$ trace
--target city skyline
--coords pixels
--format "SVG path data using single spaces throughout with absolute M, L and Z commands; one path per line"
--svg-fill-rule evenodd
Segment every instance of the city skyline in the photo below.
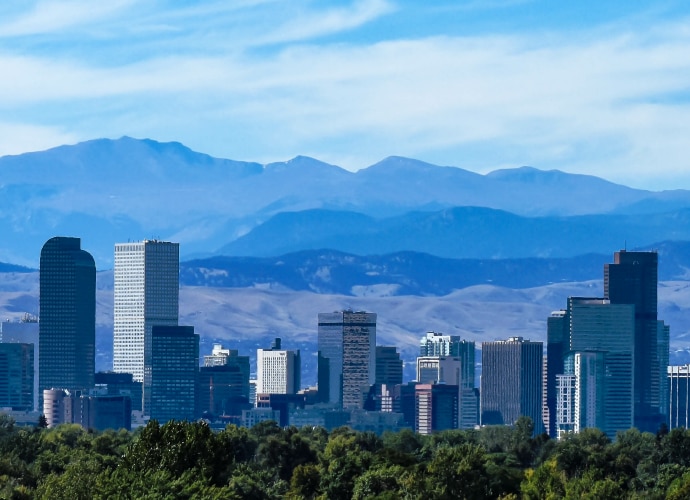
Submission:
M 482 343 L 482 374 L 478 396 L 474 382 L 474 342 L 430 330 L 420 339 L 416 378 L 411 382 L 377 382 L 390 360 L 392 369 L 401 362 L 396 347 L 376 346 L 377 314 L 347 309 L 332 313 L 317 313 L 318 385 L 301 391 L 297 353 L 281 350 L 281 338 L 275 338 L 270 349 L 257 350 L 258 398 L 264 406 L 259 406 L 244 394 L 240 399 L 228 393 L 227 403 L 242 413 L 243 423 L 278 418 L 287 423 L 285 412 L 319 401 L 350 414 L 363 425 L 373 425 L 359 411 L 395 413 L 422 434 L 449 428 L 471 428 L 475 425 L 514 425 L 522 415 L 532 418 L 535 433 L 547 432 L 558 437 L 590 427 L 600 428 L 609 437 L 633 427 L 649 433 L 680 419 L 679 402 L 667 393 L 672 369 L 668 363 L 669 327 L 658 315 L 658 253 L 621 250 L 614 253 L 613 263 L 604 263 L 604 298 L 568 296 L 566 309 L 552 313 L 548 320 L 547 346 L 518 337 Z M 80 238 L 53 237 L 41 249 L 39 338 L 40 350 L 39 384 L 52 399 L 49 423 L 86 421 L 90 403 L 83 397 L 95 387 L 95 342 L 89 346 L 89 338 L 75 338 L 74 329 L 89 333 L 95 325 L 95 264 L 90 254 L 80 248 Z M 191 419 L 215 413 L 215 371 L 201 386 L 199 338 L 193 327 L 153 322 L 151 333 L 144 336 L 143 416 L 167 421 L 174 418 Z M 179 243 L 148 241 L 138 244 L 117 244 L 121 295 L 133 299 L 139 317 L 167 320 L 174 309 L 176 324 L 179 302 L 172 307 L 166 297 L 179 298 Z M 32 405 L 33 350 L 29 345 L 3 344 L 3 353 L 25 351 L 12 362 L 23 378 L 11 378 L 9 387 L 26 387 L 25 404 Z M 243 361 L 245 370 L 232 368 L 249 385 L 249 358 L 215 343 L 212 354 L 204 357 L 204 366 L 219 368 Z M 112 406 L 97 395 L 94 404 L 103 404 L 119 415 L 133 407 L 122 398 L 111 398 Z M 67 376 L 62 384 L 49 382 L 57 365 Z M 401 426 L 392 420 L 378 423 L 380 429 Z M 205 409 L 199 407 L 201 391 L 209 394 Z M 414 418 L 410 417 L 410 394 L 414 394 Z M 54 346 L 59 345 L 63 356 L 57 359 Z M 288 353 L 293 359 L 291 365 L 285 364 Z M 75 356 L 75 345 L 85 352 Z M 283 394 L 283 400 L 265 396 Z M 444 415 L 452 407 L 452 416 Z

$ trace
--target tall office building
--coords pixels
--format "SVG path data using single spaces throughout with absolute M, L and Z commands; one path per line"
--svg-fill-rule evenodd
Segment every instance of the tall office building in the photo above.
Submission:
M 460 357 L 462 364 L 462 383 L 464 388 L 471 389 L 476 387 L 475 380 L 475 342 L 463 340 L 459 336 L 453 335 L 448 335 L 436 332 L 427 332 L 420 342 L 420 356 L 445 356 Z
M 376 346 L 376 365 L 375 384 L 380 385 L 384 384 L 390 386 L 402 384 L 403 376 L 403 363 L 396 347 L 380 346 Z
M 146 338 L 151 335 L 153 325 L 176 326 L 178 322 L 179 306 L 179 244 L 154 240 L 147 240 L 136 243 L 121 243 L 115 245 L 114 280 L 114 325 L 113 368 L 115 372 L 132 373 L 135 381 L 143 382 Z
M 90 254 L 80 248 L 80 238 L 54 237 L 47 241 L 42 248 L 40 258 L 40 291 L 39 306 L 40 310 L 39 335 L 39 390 L 42 395 L 44 389 L 61 388 L 76 390 L 88 390 L 94 386 L 95 361 L 95 329 L 96 273 L 94 259 Z
M 301 378 L 301 373 L 300 354 L 299 350 L 295 351 L 281 349 L 281 339 L 276 337 L 270 349 L 257 349 L 257 386 L 256 390 L 257 394 L 295 394 L 300 390 Z
M 194 333 L 194 326 L 171 326 L 153 325 L 150 337 L 150 345 L 146 350 L 143 390 L 143 413 L 162 424 L 170 420 L 193 420 L 195 416 L 196 390 L 199 367 L 199 335 Z
M 423 435 L 428 435 L 439 431 L 457 429 L 459 425 L 459 389 L 457 385 L 434 384 L 418 384 L 414 386 L 415 392 L 415 431 Z
M 564 367 L 564 360 L 569 350 L 569 320 L 566 310 L 554 311 L 547 320 L 547 357 L 545 381 L 546 385 L 545 403 L 546 407 L 544 411 L 546 417 L 544 423 L 547 432 L 552 438 L 556 438 L 559 434 L 557 429 L 556 422 L 559 412 L 563 415 L 568 415 L 570 401 L 566 395 L 564 400 L 566 405 L 565 409 L 557 410 L 557 402 L 559 394 L 565 394 L 558 390 L 558 376 L 566 374 Z M 562 417 L 569 421 L 570 417 Z
M 39 407 L 39 366 L 40 362 L 39 351 L 39 329 L 38 318 L 25 313 L 20 321 L 6 321 L 0 322 L 0 333 L 1 337 L 0 341 L 4 343 L 23 343 L 33 345 L 33 361 L 34 367 L 33 384 L 33 399 L 32 410 L 38 411 Z
M 604 265 L 604 297 L 610 300 L 611 304 L 631 304 L 635 306 L 635 334 L 634 365 L 635 375 L 634 404 L 635 426 L 642 431 L 656 432 L 665 418 L 661 413 L 662 399 L 661 391 L 665 383 L 665 377 L 658 349 L 658 335 L 665 332 L 658 330 L 657 317 L 658 253 L 654 252 L 630 252 L 622 250 L 614 253 L 614 263 Z
M 551 416 L 549 433 L 558 437 L 565 432 L 578 432 L 585 427 L 597 427 L 613 439 L 618 431 L 626 430 L 633 426 L 633 391 L 635 382 L 634 357 L 635 341 L 634 304 L 611 304 L 609 300 L 601 298 L 569 297 L 567 310 L 552 314 L 548 323 L 547 403 Z
M 253 403 L 255 398 L 251 395 L 250 372 L 250 363 L 249 356 L 240 356 L 238 350 L 225 348 L 220 344 L 213 344 L 212 355 L 204 355 L 204 368 L 209 368 L 221 366 L 229 366 L 236 367 L 242 375 L 242 380 L 241 395 L 249 401 Z
M 369 386 L 375 382 L 376 356 L 376 314 L 359 311 L 346 310 L 341 312 L 327 313 L 318 313 L 318 378 L 319 396 L 322 401 L 332 403 L 347 408 L 362 408 Z
M 574 374 L 575 378 L 574 403 L 574 432 L 578 433 L 587 428 L 593 428 L 606 429 L 607 425 L 606 416 L 606 408 L 607 386 L 605 377 L 606 371 L 605 352 L 588 351 L 590 352 L 575 352 L 574 357 Z
M 250 402 L 249 391 L 249 374 L 240 365 L 232 364 L 205 366 L 199 368 L 196 393 L 196 417 L 202 417 L 209 413 L 213 416 L 240 416 L 243 410 L 248 409 L 254 405 Z
M 669 398 L 668 419 L 667 424 L 669 429 L 680 427 L 690 428 L 690 365 L 680 365 L 678 366 L 668 366 L 667 371 L 669 394 Z
M 10 408 L 15 411 L 32 411 L 34 407 L 34 344 L 16 343 L 0 343 L 0 408 Z
M 505 341 L 482 342 L 482 371 L 480 395 L 480 419 L 482 425 L 513 425 L 520 416 L 529 416 L 533 421 L 535 434 L 543 433 L 542 410 L 543 343 L 525 340 L 521 337 L 512 337 Z

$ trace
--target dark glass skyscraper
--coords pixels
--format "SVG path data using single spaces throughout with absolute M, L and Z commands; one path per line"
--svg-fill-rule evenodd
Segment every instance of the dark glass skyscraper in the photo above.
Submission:
M 195 402 L 197 381 L 199 370 L 199 335 L 194 333 L 194 326 L 173 326 L 153 325 L 150 340 L 145 347 L 143 413 L 162 424 L 171 420 L 193 420 L 195 416 Z
M 318 378 L 319 396 L 322 401 L 337 404 L 345 408 L 362 408 L 364 396 L 375 380 L 376 362 L 376 313 L 346 311 L 331 313 L 318 313 Z
M 90 254 L 80 248 L 80 238 L 54 237 L 47 241 L 42 248 L 40 258 L 40 293 L 39 304 L 40 310 L 39 333 L 39 396 L 44 389 L 59 388 L 74 390 L 88 390 L 94 386 L 95 361 L 95 331 L 96 273 L 94 259 Z
M 543 433 L 542 412 L 543 343 L 525 340 L 521 337 L 512 337 L 505 341 L 482 342 L 482 369 L 480 399 L 481 425 L 513 425 L 520 416 L 528 416 L 533 420 L 535 434 Z
M 634 394 L 634 414 L 635 426 L 642 431 L 656 432 L 664 419 L 661 415 L 662 396 L 661 391 L 664 383 L 660 374 L 664 372 L 658 350 L 659 340 L 658 335 L 664 335 L 664 329 L 659 330 L 657 320 L 658 254 L 654 252 L 630 252 L 622 250 L 614 254 L 614 263 L 604 265 L 604 296 L 613 304 L 631 304 L 635 306 L 635 318 L 634 379 L 635 383 Z

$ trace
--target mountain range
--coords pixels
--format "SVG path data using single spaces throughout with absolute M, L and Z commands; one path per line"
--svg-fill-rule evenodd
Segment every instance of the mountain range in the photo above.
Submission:
M 416 160 L 392 156 L 354 173 L 305 156 L 269 164 L 213 158 L 174 142 L 166 143 L 125 137 L 116 140 L 100 139 L 44 151 L 0 158 L 0 261 L 36 267 L 42 243 L 57 234 L 83 237 L 82 247 L 93 253 L 100 270 L 112 267 L 113 243 L 151 238 L 179 241 L 185 257 L 221 255 L 275 256 L 300 250 L 329 248 L 362 255 L 409 251 L 422 252 L 442 257 L 469 258 L 568 257 L 588 252 L 607 253 L 626 245 L 643 246 L 659 241 L 688 239 L 687 227 L 690 192 L 685 190 L 654 192 L 629 188 L 594 177 L 526 167 L 496 171 L 483 175 L 454 167 L 440 167 Z

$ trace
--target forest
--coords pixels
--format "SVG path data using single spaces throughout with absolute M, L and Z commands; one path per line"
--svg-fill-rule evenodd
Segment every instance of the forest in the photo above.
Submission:
M 172 421 L 160 426 L 155 420 L 134 432 L 109 430 L 97 433 L 68 423 L 49 430 L 41 425 L 20 428 L 6 415 L 0 417 L 0 497 L 15 499 L 194 499 L 421 499 L 621 499 L 690 498 L 690 431 L 681 428 L 650 434 L 632 429 L 618 434 L 613 441 L 597 429 L 587 429 L 557 442 L 544 435 L 533 436 L 533 424 L 528 418 L 522 418 L 513 426 L 493 426 L 472 430 L 444 431 L 423 437 L 409 430 L 379 436 L 342 427 L 328 432 L 322 428 L 281 428 L 273 421 L 263 422 L 249 429 L 230 425 L 216 432 L 205 423 Z

